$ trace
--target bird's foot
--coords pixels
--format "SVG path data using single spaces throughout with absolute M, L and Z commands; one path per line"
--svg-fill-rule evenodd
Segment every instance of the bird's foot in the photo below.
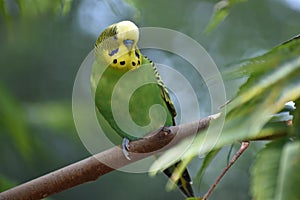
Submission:
M 129 156 L 129 151 L 128 153 L 129 145 L 129 141 L 130 143 L 129 139 L 125 138 L 123 138 L 122 145 L 122 149 L 123 153 L 126 158 L 126 159 L 131 160 Z
M 163 127 L 162 127 L 161 131 L 162 131 L 167 135 L 171 133 L 172 132 L 170 127 L 166 126 L 165 126 Z

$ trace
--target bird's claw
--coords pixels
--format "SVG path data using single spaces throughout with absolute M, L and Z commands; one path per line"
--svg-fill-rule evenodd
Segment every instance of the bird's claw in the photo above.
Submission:
M 166 132 L 166 135 L 171 133 L 172 132 L 170 128 L 171 127 L 164 126 L 163 128 L 162 126 L 161 132 L 162 130 L 165 134 Z
M 129 141 L 130 143 L 129 139 L 125 138 L 124 138 L 122 142 L 122 150 L 124 155 L 126 159 L 131 160 L 129 156 L 129 151 L 128 153 L 129 145 Z

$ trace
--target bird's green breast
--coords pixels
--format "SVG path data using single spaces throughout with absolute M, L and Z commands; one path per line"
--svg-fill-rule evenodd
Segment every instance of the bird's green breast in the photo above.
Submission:
M 158 129 L 163 126 L 168 126 L 173 125 L 173 119 L 172 115 L 168 109 L 167 105 L 163 98 L 161 89 L 157 83 L 157 81 L 152 64 L 144 57 L 142 61 L 143 64 L 138 68 L 134 70 L 122 70 L 115 68 L 109 67 L 105 70 L 100 78 L 96 89 L 95 98 L 96 107 L 100 113 L 112 128 L 123 138 L 125 137 L 131 140 L 135 140 L 144 136 L 150 132 Z M 108 135 L 111 133 L 105 133 Z

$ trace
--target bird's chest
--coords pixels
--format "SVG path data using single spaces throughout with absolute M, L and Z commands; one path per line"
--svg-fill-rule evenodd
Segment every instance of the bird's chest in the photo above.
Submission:
M 115 69 L 108 69 L 105 71 L 100 79 L 97 89 L 96 96 L 96 100 L 98 103 L 100 112 L 113 128 L 123 130 L 132 134 L 142 135 L 152 131 L 161 127 L 166 123 L 167 115 L 168 110 L 167 110 L 166 105 L 161 95 L 161 92 L 159 87 L 151 65 L 142 65 L 141 67 L 135 70 L 127 71 L 119 71 Z

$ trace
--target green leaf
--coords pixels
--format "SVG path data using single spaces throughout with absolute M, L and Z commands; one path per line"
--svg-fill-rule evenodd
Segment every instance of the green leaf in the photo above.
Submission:
M 285 200 L 285 199 L 294 200 L 299 199 L 300 193 L 298 187 L 300 183 L 300 176 L 298 172 L 300 167 L 300 141 L 287 143 L 289 140 L 283 139 L 269 143 L 264 149 L 262 149 L 259 153 L 256 158 L 255 164 L 253 166 L 251 172 L 252 178 L 251 189 L 253 197 L 257 200 L 266 200 L 270 199 Z
M 182 174 L 186 168 L 187 166 L 191 161 L 191 159 L 187 160 L 186 158 L 184 161 L 183 159 L 180 163 L 175 169 L 173 173 L 171 178 L 169 180 L 166 186 L 166 190 L 169 191 L 174 189 L 178 186 L 175 183 L 179 180 Z
M 15 3 L 18 7 L 18 9 L 20 16 L 27 18 L 32 18 L 37 17 L 48 14 L 63 15 L 65 15 L 70 12 L 73 1 L 74 0 L 41 0 L 43 1 L 38 0 L 32 1 L 34 0 L 14 0 L 16 1 L 12 3 Z M 1 0 L 0 3 L 0 10 L 7 19 L 11 16 L 16 14 L 15 13 L 9 10 L 5 0 Z
M 287 141 L 285 138 L 280 140 L 274 141 L 268 144 L 257 154 L 255 163 L 252 167 L 251 172 L 251 192 L 255 200 L 273 200 L 275 197 L 275 192 L 276 194 L 278 176 L 280 168 L 280 160 L 282 155 L 283 147 Z
M 300 139 L 300 98 L 296 100 L 295 103 L 296 108 L 293 113 L 293 126 L 292 133 L 294 136 L 295 134 L 297 138 Z
M 63 14 L 61 15 L 65 15 L 69 13 L 71 9 L 73 1 L 74 0 L 61 0 L 61 4 L 60 9 L 57 10 L 59 11 Z
M 204 159 L 200 169 L 197 173 L 196 177 L 195 178 L 195 185 L 196 183 L 199 187 L 200 186 L 202 178 L 204 174 L 204 173 L 208 167 L 209 165 L 219 152 L 222 149 L 218 149 L 208 152 Z
M 300 41 L 299 36 L 275 48 L 269 52 L 256 58 L 252 58 L 247 62 L 242 65 L 240 70 L 234 71 L 232 73 L 246 71 L 246 75 L 251 74 L 249 79 L 242 86 L 236 96 L 230 103 L 223 107 L 221 117 L 211 121 L 210 126 L 208 130 L 198 135 L 188 150 L 182 155 L 181 159 L 188 159 L 193 158 L 198 155 L 203 155 L 215 149 L 220 149 L 226 145 L 241 141 L 252 140 L 256 140 L 262 138 L 262 132 L 264 137 L 276 137 L 289 132 L 289 127 L 285 124 L 279 123 L 270 125 L 271 121 L 275 114 L 281 111 L 285 106 L 286 102 L 298 99 L 300 95 Z M 177 152 L 183 151 L 189 143 L 183 141 L 182 143 L 164 153 L 153 165 L 153 169 L 157 169 L 164 168 L 174 163 L 178 158 Z M 280 126 L 280 131 L 276 130 Z
M 43 127 L 49 127 L 55 130 L 58 132 L 61 130 L 67 130 L 71 132 L 75 131 L 74 122 L 73 120 L 71 107 L 70 103 L 62 102 L 58 102 L 50 101 L 52 102 L 36 103 L 26 104 L 26 106 L 27 122 L 33 125 Z
M 150 168 L 150 176 L 154 176 L 156 173 L 161 172 L 165 169 L 179 161 L 180 157 L 177 155 L 181 155 L 182 153 L 182 152 L 186 151 L 186 147 L 191 144 L 191 140 L 189 139 L 183 141 L 182 142 L 170 151 L 168 151 L 168 157 L 165 153 L 154 162 Z M 191 160 L 189 159 L 188 159 L 186 160 Z
M 278 185 L 275 192 L 276 194 L 276 200 L 286 200 L 284 199 L 293 200 L 298 200 L 300 196 L 300 192 L 299 188 L 300 182 L 300 175 L 299 171 L 300 167 L 300 143 L 298 140 L 297 142 L 288 144 L 284 147 L 284 149 L 282 153 L 282 157 L 280 161 L 280 168 L 278 180 Z
M 24 158 L 29 159 L 33 154 L 32 142 L 30 134 L 29 134 L 25 116 L 24 111 L 19 103 L 9 91 L 0 83 L 0 124 L 2 124 L 5 131 L 4 132 L 8 133 L 9 138 L 12 140 L 15 146 L 19 151 Z
M 0 3 L 0 10 L 3 16 L 5 17 L 6 15 L 6 1 L 5 0 L 1 0 Z
M 229 67 L 229 70 L 222 73 L 224 79 L 228 80 L 240 78 L 245 77 L 252 75 L 253 78 L 258 78 L 266 73 L 271 72 L 279 65 L 290 61 L 298 57 L 300 53 L 300 35 L 297 35 L 285 42 L 275 47 L 271 50 L 259 56 L 252 58 L 246 59 L 234 65 Z M 248 82 L 244 87 L 247 85 L 251 85 Z M 256 83 L 253 80 L 252 83 Z
M 200 197 L 188 197 L 190 198 L 186 198 L 186 200 L 202 200 L 202 198 Z
M 17 185 L 18 184 L 14 181 L 13 181 L 5 176 L 1 174 L 0 175 L 0 192 L 3 191 L 4 191 Z
M 204 31 L 205 33 L 209 33 L 215 29 L 221 22 L 225 20 L 225 19 L 229 14 L 233 6 L 239 3 L 247 1 L 248 0 L 222 0 L 215 4 L 214 11 L 213 15 L 209 23 L 205 29 Z

